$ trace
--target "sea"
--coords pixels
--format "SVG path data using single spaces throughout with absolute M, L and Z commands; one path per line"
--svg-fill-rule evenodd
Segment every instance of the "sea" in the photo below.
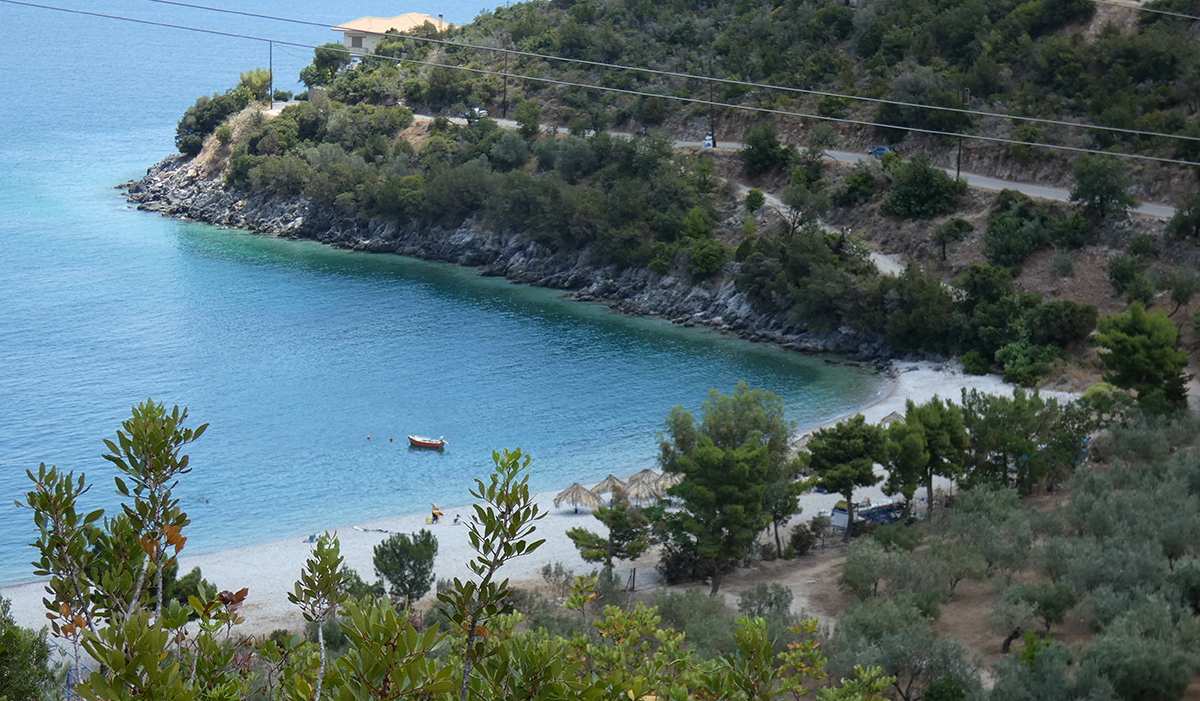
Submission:
M 174 125 L 197 97 L 232 88 L 243 70 L 271 66 L 279 89 L 303 90 L 294 80 L 319 44 L 341 38 L 329 27 L 359 17 L 421 12 L 462 24 L 491 7 L 474 0 L 406 3 L 275 0 L 202 6 L 146 0 L 47 0 L 45 5 L 2 0 L 0 21 L 10 29 L 0 49 L 0 282 L 0 585 L 32 580 L 35 531 L 31 512 L 19 507 L 40 462 L 84 476 L 92 486 L 81 508 L 120 508 L 102 440 L 113 437 L 132 406 L 147 399 L 188 408 L 190 425 L 208 424 L 207 432 L 187 449 L 192 470 L 173 489 L 189 516 L 187 550 L 198 554 L 426 510 L 431 502 L 466 504 L 474 480 L 488 476 L 494 451 L 519 447 L 533 458 L 528 478 L 534 491 L 552 490 L 654 467 L 662 421 L 676 404 L 697 412 L 711 388 L 728 394 L 740 379 L 782 396 L 789 417 L 803 427 L 851 410 L 876 397 L 884 384 L 869 371 L 656 320 L 615 315 L 603 306 L 562 300 L 557 293 L 479 276 L 474 270 L 387 255 L 358 253 L 174 220 L 132 209 L 114 187 L 136 177 L 173 150 Z M 445 436 L 449 446 L 442 452 L 409 449 L 406 434 Z

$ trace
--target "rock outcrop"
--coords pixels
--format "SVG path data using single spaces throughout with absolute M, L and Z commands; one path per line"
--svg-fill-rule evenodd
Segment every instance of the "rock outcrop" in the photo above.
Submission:
M 685 273 L 666 275 L 594 261 L 589 251 L 556 253 L 520 234 L 484 231 L 469 220 L 456 229 L 431 228 L 388 221 L 373 221 L 331 210 L 308 199 L 225 189 L 219 174 L 209 175 L 194 161 L 172 155 L 149 169 L 144 178 L 121 185 L 138 209 L 157 212 L 170 217 L 289 238 L 314 240 L 331 246 L 369 252 L 389 253 L 480 268 L 484 275 L 503 276 L 513 282 L 562 290 L 578 301 L 604 302 L 620 313 L 664 317 L 683 326 L 702 325 L 754 341 L 772 343 L 791 350 L 810 353 L 831 352 L 866 361 L 890 360 L 892 349 L 878 339 L 865 338 L 846 328 L 829 332 L 812 332 L 790 323 L 783 315 L 761 314 L 732 283 L 738 264 L 730 263 L 711 280 L 694 283 Z

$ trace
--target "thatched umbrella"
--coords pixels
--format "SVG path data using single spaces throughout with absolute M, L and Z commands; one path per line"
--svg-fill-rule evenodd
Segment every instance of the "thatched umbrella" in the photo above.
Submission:
M 553 501 L 555 508 L 557 508 L 561 502 L 565 501 L 575 507 L 576 513 L 581 505 L 591 508 L 596 506 L 601 502 L 598 496 L 577 482 L 576 482 L 556 496 Z
M 671 487 L 676 485 L 683 481 L 685 475 L 675 472 L 677 473 L 664 473 L 659 479 L 657 483 L 660 489 L 664 492 Z
M 631 475 L 626 481 L 627 488 L 635 483 L 646 482 L 652 484 L 657 484 L 661 477 L 660 473 L 648 468 Z
M 899 422 L 900 423 L 904 423 L 905 419 L 904 415 L 894 411 L 880 420 L 879 425 L 885 427 L 893 423 Z
M 645 501 L 650 501 L 661 498 L 663 493 L 657 482 L 651 482 L 647 480 L 642 480 L 636 481 L 631 480 L 627 485 L 626 490 L 626 494 L 629 500 L 638 503 Z
M 627 484 L 610 473 L 605 479 L 593 487 L 589 490 L 594 494 L 598 495 L 611 492 L 614 492 L 618 489 L 624 490 Z

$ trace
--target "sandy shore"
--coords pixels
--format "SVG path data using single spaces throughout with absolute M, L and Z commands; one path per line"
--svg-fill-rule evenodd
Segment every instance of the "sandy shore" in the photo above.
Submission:
M 249 596 L 242 612 L 247 621 L 243 632 L 263 635 L 277 628 L 299 628 L 303 621 L 297 608 L 286 600 L 312 546 L 306 539 L 294 538 L 195 556 L 183 555 L 180 559 L 180 572 L 187 572 L 199 565 L 206 580 L 223 589 L 249 588 Z M 473 556 L 466 525 L 452 525 L 455 514 L 471 517 L 470 496 L 465 487 L 459 505 L 440 504 L 444 515 L 439 524 L 427 525 L 428 513 L 390 518 L 337 530 L 345 562 L 369 582 L 375 579 L 372 562 L 373 548 L 391 533 L 431 529 L 440 544 L 434 567 L 437 578 L 471 577 L 467 564 Z M 869 422 L 877 422 L 893 411 L 904 413 L 906 399 L 920 403 L 937 395 L 957 402 L 963 387 L 995 394 L 1011 394 L 1011 387 L 994 376 L 963 375 L 955 366 L 926 363 L 896 363 L 897 376 L 880 399 L 859 410 Z M 603 533 L 603 526 L 584 509 L 577 515 L 571 507 L 553 508 L 554 491 L 536 495 L 536 501 L 547 516 L 538 522 L 537 535 L 547 541 L 537 552 L 507 564 L 501 573 L 514 581 L 539 579 L 542 566 L 558 562 L 582 575 L 595 567 L 582 561 L 565 532 L 577 525 Z M 12 599 L 14 616 L 22 626 L 39 627 L 44 624 L 44 584 L 35 582 L 0 588 L 0 596 Z M 837 495 L 809 494 L 801 497 L 802 512 L 796 521 L 806 521 L 822 510 L 829 511 L 838 499 Z M 660 586 L 652 567 L 656 558 L 651 552 L 638 563 L 638 589 Z M 860 492 L 873 500 L 885 498 L 878 486 Z M 798 436 L 820 427 L 799 427 Z

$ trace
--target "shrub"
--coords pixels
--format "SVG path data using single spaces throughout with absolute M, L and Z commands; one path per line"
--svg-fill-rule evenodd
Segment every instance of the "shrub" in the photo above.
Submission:
M 221 144 L 229 144 L 233 138 L 233 133 L 231 128 L 227 123 L 223 123 L 216 129 L 215 134 L 216 137 Z
M 733 639 L 734 617 L 720 597 L 710 597 L 698 589 L 691 589 L 681 593 L 658 590 L 651 598 L 651 604 L 657 608 L 663 624 L 684 633 L 699 657 L 710 658 L 735 649 Z
M 1088 224 L 1085 218 L 1078 211 L 1067 217 L 1051 217 L 1047 224 L 1047 234 L 1050 241 L 1069 248 L 1078 249 L 1090 243 L 1092 239 L 1092 228 Z
M 1071 255 L 1064 251 L 1058 251 L 1051 257 L 1049 266 L 1051 274 L 1058 278 L 1063 278 L 1071 276 L 1074 271 L 1073 259 Z
M 1155 251 L 1155 245 L 1153 239 L 1148 235 L 1143 233 L 1132 236 L 1129 241 L 1127 249 L 1130 254 L 1137 258 L 1145 258 L 1154 255 Z
M 1059 300 L 1041 304 L 1029 312 L 1027 319 L 1027 327 L 1032 340 L 1038 344 L 1056 344 L 1061 347 L 1084 341 L 1096 327 L 1098 313 L 1095 306 L 1088 304 L 1082 304 L 1067 300 Z
M 990 363 L 977 351 L 972 350 L 962 355 L 960 359 L 964 373 L 974 375 L 987 375 L 990 371 Z
M 860 162 L 855 167 L 833 190 L 831 197 L 833 204 L 842 207 L 851 207 L 871 199 L 875 194 L 877 187 L 877 183 L 870 165 L 865 162 Z
M 1050 363 L 1062 355 L 1061 349 L 1054 345 L 1038 345 L 1031 343 L 1026 339 L 1021 338 L 998 349 L 995 355 L 996 361 L 1004 367 L 1003 380 L 1028 387 L 1033 387 L 1050 370 Z
M 739 595 L 738 604 L 738 609 L 741 614 L 749 616 L 757 616 L 765 618 L 778 617 L 788 618 L 792 617 L 791 608 L 794 596 L 790 590 L 776 583 L 769 584 L 760 582 L 754 589 L 745 591 Z
M 776 168 L 786 167 L 791 161 L 794 151 L 780 145 L 774 125 L 769 122 L 763 121 L 755 124 L 745 135 L 745 146 L 739 153 L 744 165 L 746 174 L 752 178 Z
M 895 168 L 892 175 L 892 186 L 883 203 L 883 211 L 888 214 L 912 218 L 926 218 L 951 212 L 955 198 L 966 192 L 966 181 L 953 179 L 939 168 L 933 167 L 929 153 L 923 152 Z
M 792 527 L 789 538 L 788 547 L 791 552 L 791 557 L 802 557 L 810 553 L 817 542 L 818 538 L 818 534 L 811 528 L 807 525 L 801 523 Z
M 730 259 L 730 251 L 728 247 L 713 239 L 706 239 L 697 242 L 691 246 L 691 251 L 689 257 L 689 272 L 698 279 L 704 279 L 716 273 L 724 263 Z

